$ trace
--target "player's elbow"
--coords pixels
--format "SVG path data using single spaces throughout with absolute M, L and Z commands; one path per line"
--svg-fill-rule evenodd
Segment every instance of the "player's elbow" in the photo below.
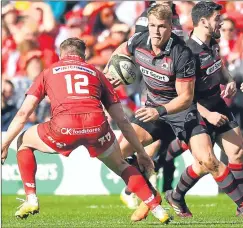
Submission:
M 25 111 L 20 109 L 17 113 L 16 115 L 16 119 L 17 117 L 19 119 L 21 123 L 25 123 L 28 119 L 29 115 L 29 113 Z

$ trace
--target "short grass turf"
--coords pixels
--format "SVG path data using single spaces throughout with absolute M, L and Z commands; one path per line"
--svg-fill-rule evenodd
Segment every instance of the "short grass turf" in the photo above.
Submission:
M 236 227 L 243 227 L 243 218 L 239 218 L 235 216 L 236 207 L 226 195 L 221 195 L 214 197 L 210 197 L 188 196 L 187 199 L 188 204 L 194 216 L 193 218 L 186 218 L 182 219 L 177 217 L 170 208 L 169 212 L 175 219 L 167 225 L 163 225 L 150 214 L 146 220 L 136 223 L 130 222 L 130 217 L 133 211 L 125 207 L 121 202 L 118 195 L 112 195 L 110 196 L 39 196 L 40 204 L 40 213 L 36 215 L 30 215 L 27 219 L 21 220 L 14 217 L 14 215 L 16 208 L 19 204 L 15 196 L 2 196 L 2 227 L 7 227 L 11 228 L 18 227 L 36 227 L 40 228 L 45 227 L 66 227 L 70 228 L 75 227 L 98 227 L 102 228 L 113 227 L 113 228 L 120 227 L 142 228 L 147 227 L 157 227 L 161 226 L 170 228 L 171 227 L 181 227 L 185 228 L 190 227 L 223 227 L 227 228 Z M 164 202 L 163 203 L 164 208 L 169 208 L 168 204 Z

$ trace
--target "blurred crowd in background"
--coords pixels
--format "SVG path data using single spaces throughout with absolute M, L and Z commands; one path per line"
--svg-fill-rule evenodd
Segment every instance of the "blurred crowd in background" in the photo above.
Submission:
M 58 48 L 61 42 L 70 37 L 78 37 L 86 41 L 87 49 L 86 55 L 87 61 L 102 70 L 108 61 L 112 52 L 122 43 L 134 34 L 136 20 L 149 5 L 151 3 L 144 1 L 97 2 L 91 1 L 45 1 L 36 2 L 18 1 L 2 2 L 2 60 L 1 64 L 2 80 L 2 131 L 6 131 L 12 119 L 21 105 L 24 99 L 26 91 L 34 79 L 42 70 L 58 60 Z M 221 29 L 221 37 L 219 41 L 222 59 L 237 83 L 238 88 L 243 79 L 243 2 L 239 1 L 216 1 L 224 6 L 223 13 L 224 23 Z M 132 116 L 134 112 L 140 105 L 140 92 L 139 80 L 135 83 L 127 87 L 121 85 L 117 90 L 128 116 Z M 192 30 L 192 24 L 190 13 L 196 1 L 175 1 L 177 12 L 185 34 L 189 34 Z M 37 110 L 30 118 L 26 128 L 40 122 L 50 119 L 49 101 L 47 96 L 40 104 Z M 243 94 L 239 90 L 234 99 L 226 102 L 228 103 L 241 126 L 243 130 Z

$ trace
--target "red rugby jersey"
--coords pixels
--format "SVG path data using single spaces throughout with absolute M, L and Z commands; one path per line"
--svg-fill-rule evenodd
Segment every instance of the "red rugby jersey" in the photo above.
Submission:
M 26 94 L 35 96 L 41 101 L 46 95 L 50 98 L 52 112 L 52 116 L 59 114 L 74 114 L 94 112 L 103 112 L 102 102 L 107 110 L 111 104 L 120 102 L 118 97 L 112 86 L 103 74 L 92 65 L 86 63 L 83 59 L 75 55 L 67 56 L 42 72 L 36 79 Z

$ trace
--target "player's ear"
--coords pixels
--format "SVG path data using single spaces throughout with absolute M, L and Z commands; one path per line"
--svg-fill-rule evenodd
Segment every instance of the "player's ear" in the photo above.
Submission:
M 206 28 L 208 28 L 208 20 L 206 18 L 202 17 L 200 20 L 201 24 Z

